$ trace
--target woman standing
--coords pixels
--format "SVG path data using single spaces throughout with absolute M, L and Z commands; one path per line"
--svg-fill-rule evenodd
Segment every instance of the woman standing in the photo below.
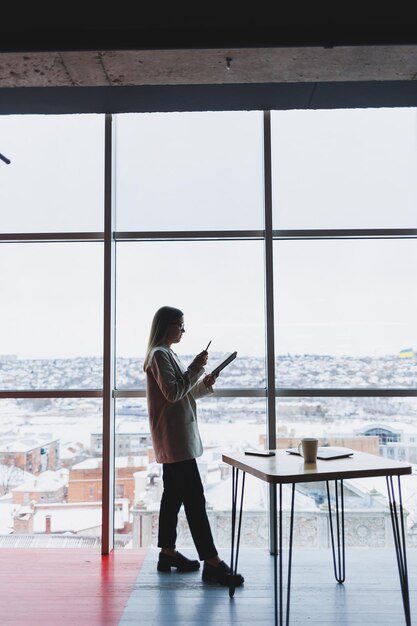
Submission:
M 204 561 L 202 577 L 205 582 L 216 582 L 226 586 L 240 586 L 245 581 L 240 574 L 233 575 L 226 563 L 221 560 L 215 547 L 206 510 L 206 502 L 202 483 L 196 460 L 204 452 L 198 428 L 196 398 L 212 393 L 216 377 L 210 374 L 204 375 L 204 366 L 207 362 L 208 352 L 204 350 L 196 356 L 189 366 L 185 367 L 171 348 L 172 344 L 180 342 L 185 331 L 183 311 L 173 307 L 164 306 L 156 311 L 152 323 L 144 364 L 147 382 L 147 401 L 151 434 L 157 462 L 163 464 L 163 492 L 160 506 L 158 536 L 158 545 L 161 549 L 157 567 L 159 571 L 170 572 L 172 566 L 181 572 L 199 570 L 200 561 L 188 559 L 176 550 L 178 513 L 183 504 L 190 531 L 200 560 Z

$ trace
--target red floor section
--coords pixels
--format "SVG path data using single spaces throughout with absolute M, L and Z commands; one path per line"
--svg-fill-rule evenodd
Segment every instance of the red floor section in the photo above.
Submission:
M 102 557 L 97 551 L 76 549 L 48 550 L 1 549 L 0 554 L 0 626 L 117 626 L 121 617 L 146 554 L 146 550 L 115 550 L 108 557 Z

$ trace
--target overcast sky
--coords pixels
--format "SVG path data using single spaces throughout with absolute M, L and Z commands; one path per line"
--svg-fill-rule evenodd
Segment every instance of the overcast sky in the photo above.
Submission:
M 261 112 L 118 115 L 116 126 L 116 190 L 117 230 L 261 229 L 263 225 L 263 172 L 262 117 Z M 274 112 L 272 118 L 274 228 L 416 228 L 417 207 L 416 109 L 368 109 L 364 110 Z M 383 240 L 306 241 L 276 242 L 274 267 L 277 352 L 384 355 L 417 345 L 416 240 Z M 117 347 L 120 356 L 142 356 L 152 315 L 160 305 L 169 304 L 184 309 L 186 332 L 179 353 L 199 352 L 211 338 L 213 350 L 259 355 L 264 351 L 264 324 L 263 245 L 260 241 L 145 243 L 127 242 L 117 245 Z M 78 115 L 74 116 L 0 116 L 0 151 L 13 161 L 9 167 L 0 161 L 0 232 L 102 231 L 104 116 Z M 102 349 L 102 243 L 9 244 L 0 246 L 0 354 L 14 353 L 22 357 L 48 357 L 99 356 Z

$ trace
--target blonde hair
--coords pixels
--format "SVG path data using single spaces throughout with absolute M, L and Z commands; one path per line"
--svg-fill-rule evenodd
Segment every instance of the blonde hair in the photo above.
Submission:
M 167 306 L 163 306 L 158 309 L 154 315 L 151 326 L 148 343 L 145 355 L 144 364 L 143 368 L 145 373 L 149 365 L 149 359 L 152 351 L 156 346 L 160 345 L 165 341 L 170 324 L 179 320 L 183 316 L 183 312 L 178 308 Z

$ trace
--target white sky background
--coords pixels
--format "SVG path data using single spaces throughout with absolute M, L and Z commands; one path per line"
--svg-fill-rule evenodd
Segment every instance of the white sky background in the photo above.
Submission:
M 345 111 L 293 111 L 272 113 L 274 228 L 416 228 L 417 207 L 417 139 L 415 109 L 368 109 Z M 118 230 L 262 229 L 263 194 L 262 113 L 256 112 L 235 113 L 122 115 L 117 118 L 117 157 L 116 190 Z M 379 355 L 417 346 L 417 291 L 414 286 L 417 273 L 416 240 L 355 241 L 276 242 L 275 246 L 276 326 L 277 352 Z M 213 351 L 237 350 L 242 355 L 261 355 L 264 348 L 263 243 L 247 242 L 122 243 L 118 245 L 117 343 L 120 356 L 139 356 L 144 352 L 152 314 L 162 303 L 184 309 L 187 330 L 179 353 L 199 352 L 211 338 Z M 0 116 L 0 151 L 13 160 L 9 167 L 0 161 L 0 232 L 102 231 L 104 116 L 79 115 L 75 116 Z M 0 353 L 37 358 L 100 356 L 102 348 L 102 244 L 10 244 L 0 246 Z

